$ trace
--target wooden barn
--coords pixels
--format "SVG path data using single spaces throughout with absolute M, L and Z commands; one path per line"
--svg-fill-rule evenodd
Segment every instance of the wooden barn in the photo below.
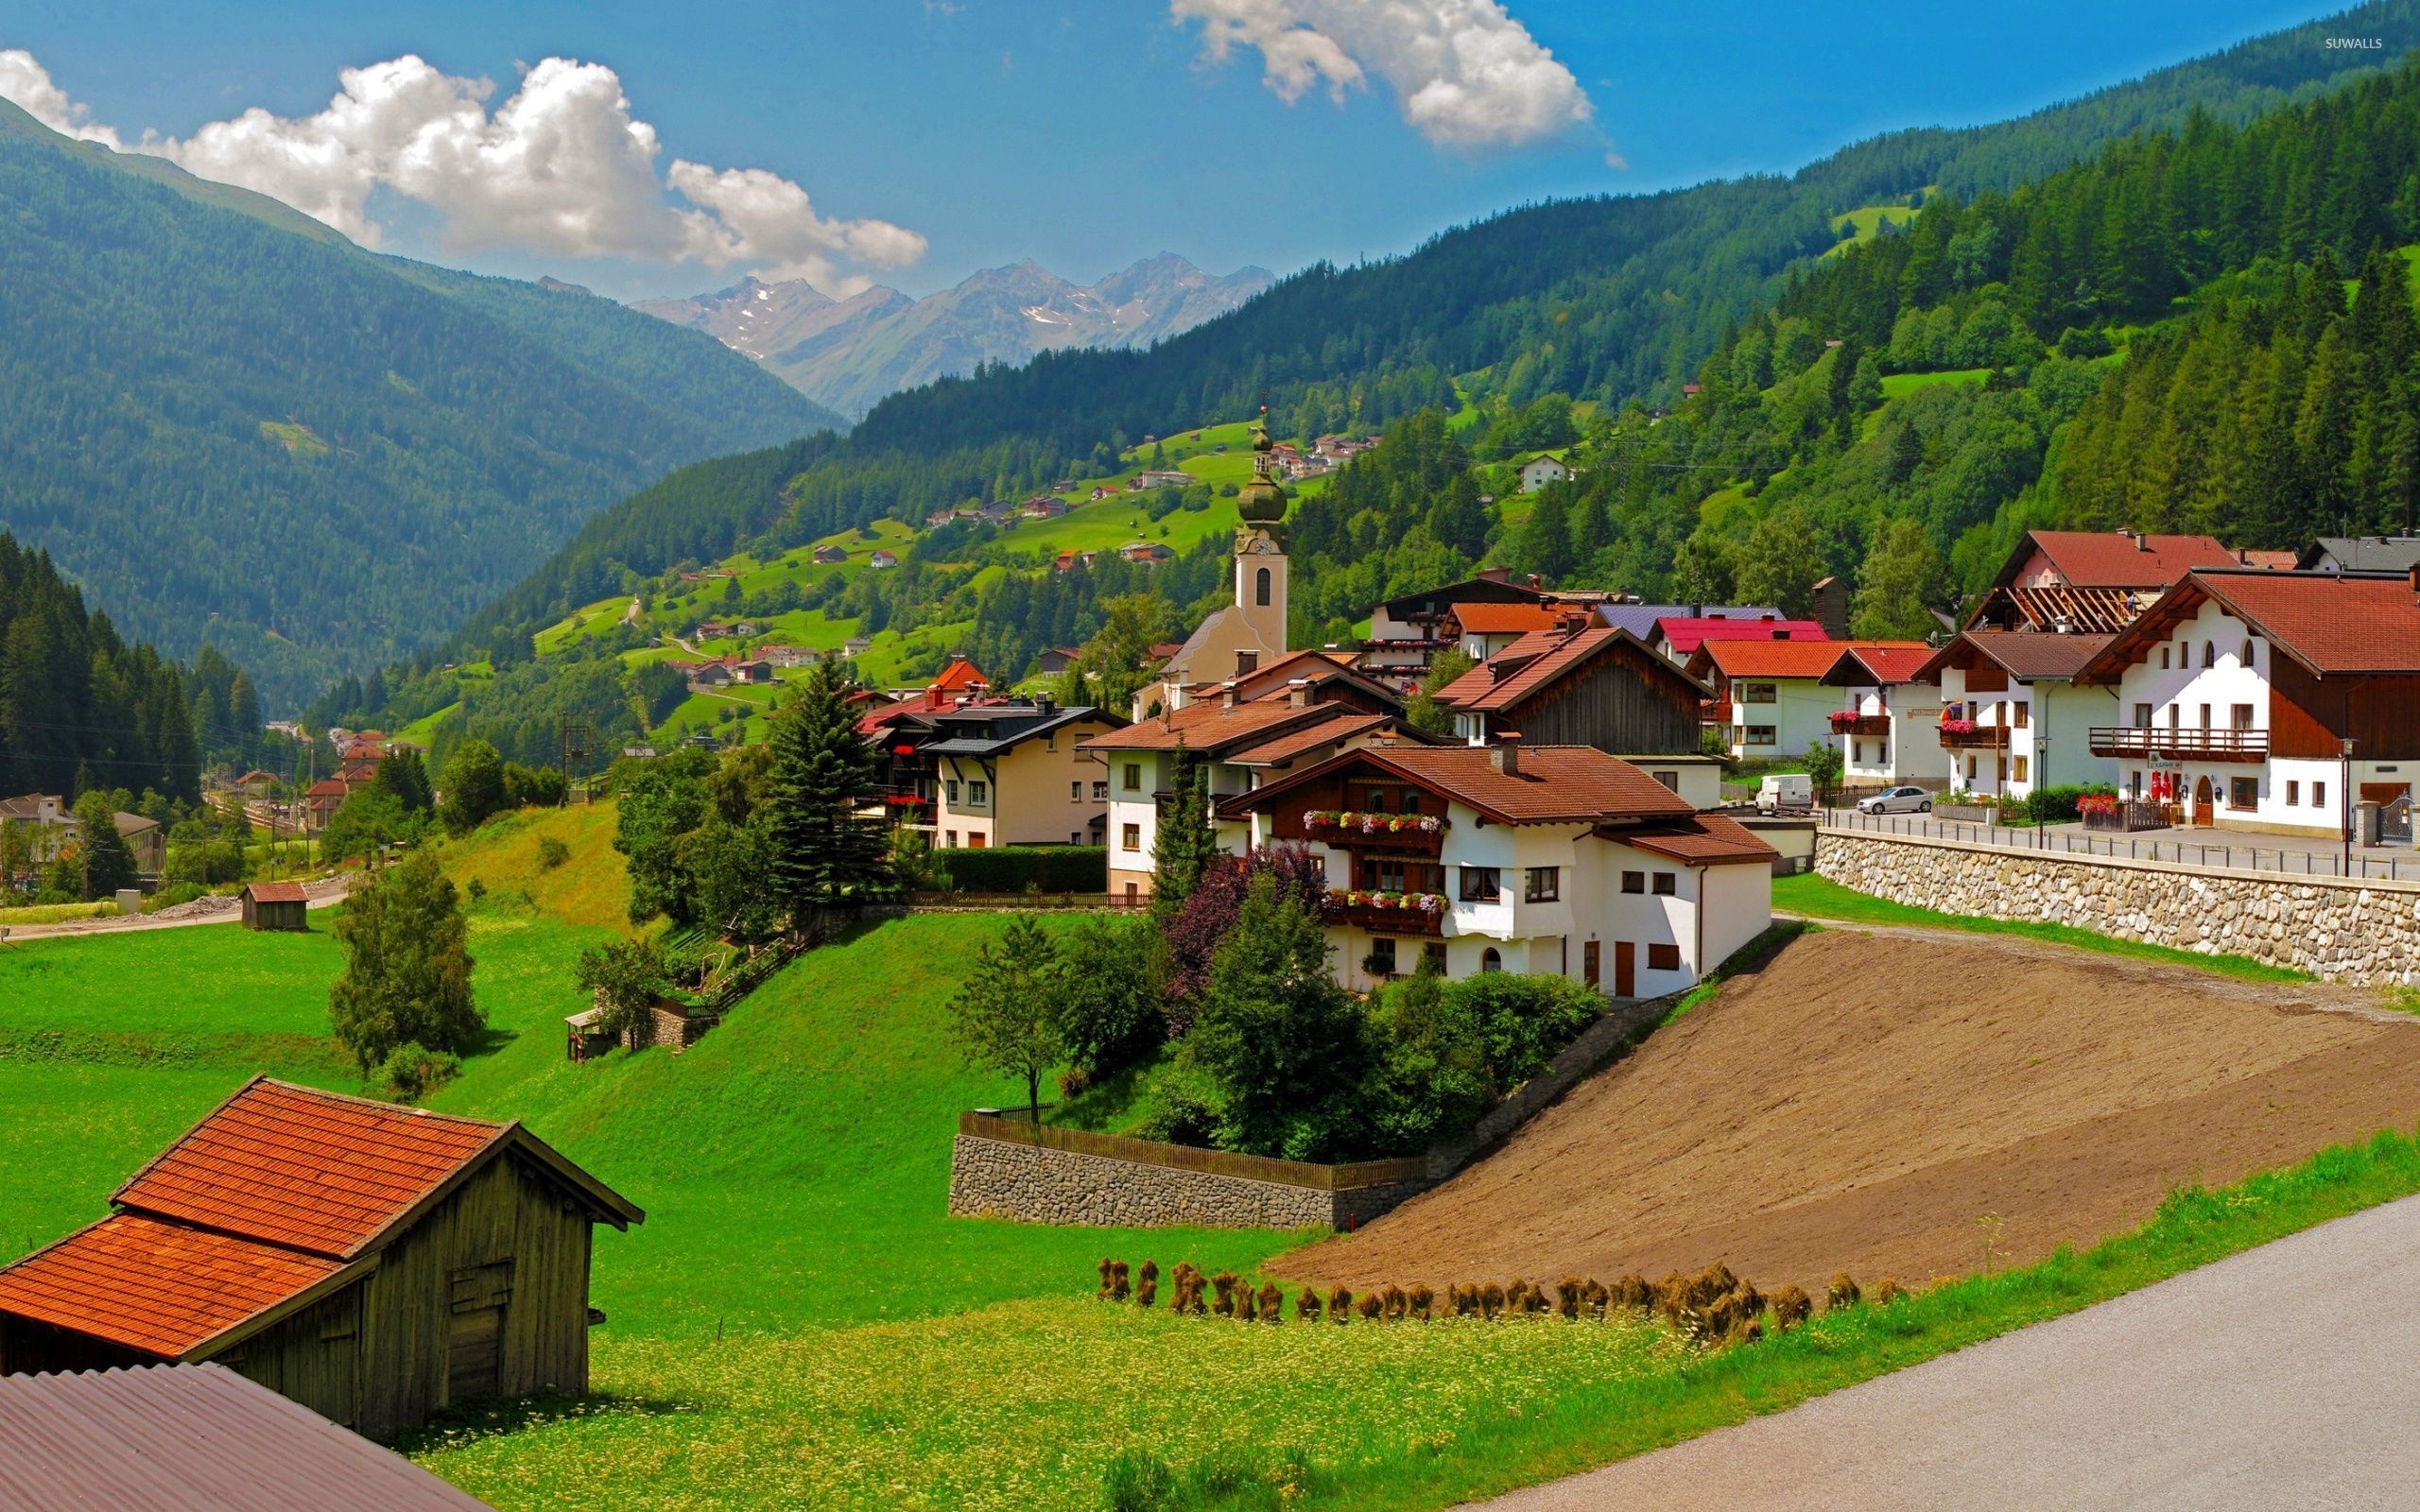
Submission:
M 259 931 L 302 932 L 308 929 L 307 916 L 308 895 L 302 885 L 292 883 L 254 883 L 247 885 L 241 896 L 242 922 L 245 928 Z
M 1512 730 L 1531 745 L 1585 745 L 1618 755 L 1692 756 L 1702 749 L 1702 703 L 1710 690 L 1622 628 L 1583 626 L 1531 631 L 1492 656 L 1438 693 L 1435 700 L 1455 714 L 1458 735 L 1472 744 L 1491 744 L 1499 732 Z
M 521 1126 L 426 1112 L 255 1077 L 113 1194 L 112 1214 L 0 1270 L 0 1375 L 213 1360 L 362 1435 L 385 1439 L 455 1402 L 551 1389 L 579 1393 L 587 1387 L 591 1239 L 596 1222 L 625 1228 L 644 1213 Z

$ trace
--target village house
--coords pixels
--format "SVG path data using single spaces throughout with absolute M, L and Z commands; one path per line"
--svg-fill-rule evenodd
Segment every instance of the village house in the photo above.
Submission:
M 1931 647 L 1923 643 L 1850 643 L 1820 680 L 1827 687 L 1844 691 L 1844 703 L 1829 716 L 1832 733 L 1842 759 L 1841 783 L 1850 787 L 1877 787 L 1905 784 L 1940 788 L 1949 785 L 1950 760 L 1938 736 L 1943 709 L 1939 687 L 1923 675 L 1932 659 Z
M 1728 616 L 1715 610 L 1700 615 L 1678 614 L 1656 619 L 1641 639 L 1677 664 L 1685 665 L 1706 640 L 1818 641 L 1832 639 L 1824 626 L 1816 620 L 1788 620 L 1775 613 L 1769 617 Z
M 1830 716 L 1841 706 L 1838 693 L 1822 682 L 1845 647 L 1864 643 L 1828 641 L 1705 640 L 1690 659 L 1686 670 L 1711 686 L 1714 697 L 1706 707 L 1707 719 L 1735 759 L 1772 760 L 1803 754 L 1811 744 L 1834 744 Z
M 1115 497 L 1123 491 L 1118 484 L 1111 483 L 1101 483 L 1093 487 L 1088 495 L 1088 502 L 1098 502 L 1103 499 Z
M 1188 486 L 1197 481 L 1195 475 L 1182 471 L 1147 470 L 1140 472 L 1125 486 L 1130 492 L 1140 492 L 1160 488 L 1173 487 L 1180 488 Z
M 873 643 L 871 637 L 861 636 L 851 636 L 843 642 L 842 649 L 845 656 L 852 658 L 862 656 L 871 650 Z
M 1510 741 L 1492 747 L 1369 747 L 1346 752 L 1219 804 L 1220 836 L 1230 851 L 1301 842 L 1326 868 L 1325 918 L 1340 981 L 1369 988 L 1432 959 L 1449 979 L 1497 971 L 1565 974 L 1619 999 L 1684 991 L 1770 926 L 1772 850 L 1726 816 L 1698 814 L 1687 801 L 1632 765 L 1589 747 L 1543 747 Z
M 1063 501 L 1048 496 L 1041 496 L 1025 501 L 1020 511 L 1025 518 L 1039 521 L 1045 521 L 1063 516 L 1069 512 L 1070 507 Z
M 1276 774 L 1315 764 L 1338 752 L 1379 742 L 1429 743 L 1435 739 L 1404 721 L 1400 705 L 1387 690 L 1340 667 L 1318 653 L 1294 653 L 1270 670 L 1280 683 L 1257 677 L 1236 679 L 1178 707 L 1085 742 L 1083 749 L 1104 774 L 1110 890 L 1132 900 L 1152 892 L 1159 830 L 1177 785 L 1181 763 L 1201 764 L 1213 799 L 1245 793 Z
M 934 831 L 934 807 L 939 796 L 937 762 L 926 747 L 935 737 L 937 715 L 947 710 L 1004 701 L 989 697 L 989 681 L 970 661 L 955 655 L 930 683 L 894 697 L 868 692 L 855 696 L 861 701 L 855 730 L 875 751 L 886 808 L 895 826 Z
M 1118 552 L 1121 558 L 1130 562 L 1158 564 L 1173 559 L 1174 551 L 1166 544 L 1157 542 L 1133 542 L 1121 547 Z
M 1501 603 L 1475 602 L 1453 606 L 1440 627 L 1442 636 L 1462 653 L 1481 662 L 1534 632 L 1567 625 L 1586 611 L 1542 599 L 1536 601 Z
M 57 858 L 74 829 L 73 814 L 62 796 L 28 794 L 0 801 L 0 831 L 10 832 L 3 837 L 9 842 L 0 850 L 38 866 Z
M 887 549 L 878 549 L 871 553 L 868 558 L 868 566 L 874 569 L 891 569 L 899 566 L 899 559 L 895 554 Z
M 1044 676 L 1058 676 L 1063 674 L 1080 657 L 1081 648 L 1073 646 L 1047 647 L 1036 655 L 1035 673 Z
M 812 560 L 818 564 L 834 565 L 843 563 L 847 560 L 847 554 L 844 548 L 836 544 L 825 544 L 815 548 L 811 554 Z
M 821 659 L 822 653 L 811 647 L 783 644 L 765 644 L 758 647 L 759 656 L 774 669 L 785 669 L 812 664 Z
M 940 797 L 934 820 L 942 849 L 980 849 L 1017 844 L 1104 844 L 1107 801 L 1098 764 L 1080 748 L 1083 742 L 1125 725 L 1123 714 L 1088 706 L 1061 707 L 1046 695 L 1028 703 L 982 703 L 931 713 L 923 753 L 934 763 Z
M 2404 574 L 2287 573 L 2243 568 L 2193 570 L 2074 674 L 2076 685 L 2115 688 L 2120 714 L 2116 725 L 2091 730 L 2088 743 L 2126 796 L 2174 806 L 2180 822 L 2241 830 L 2338 836 L 2353 824 L 2360 805 L 2376 805 L 2383 832 L 2409 840 L 2412 777 L 2420 768 L 2420 566 Z
M 1941 713 L 1936 740 L 1949 761 L 1949 787 L 1979 800 L 2031 797 L 2038 788 L 2108 781 L 2109 766 L 2090 752 L 2091 730 L 2121 722 L 2116 689 L 2073 684 L 2073 675 L 2110 643 L 2111 635 L 1986 629 L 1964 631 L 1932 655 L 1916 676 L 1940 686 Z
M 350 795 L 353 789 L 338 777 L 317 780 L 307 790 L 304 796 L 305 821 L 312 833 L 316 833 L 325 829 L 329 821 Z
M 276 932 L 307 932 L 308 893 L 301 884 L 289 882 L 256 882 L 248 884 L 240 896 L 241 925 L 248 930 Z
M 1397 678 L 1408 687 L 1425 675 L 1435 653 L 1458 644 L 1449 617 L 1466 604 L 1556 606 L 1602 603 L 1603 594 L 1568 594 L 1547 592 L 1533 579 L 1517 583 L 1504 567 L 1486 567 L 1470 579 L 1398 596 L 1373 607 L 1370 634 L 1363 642 L 1363 666 L 1374 674 Z
M 256 768 L 246 772 L 234 780 L 234 788 L 246 799 L 257 800 L 268 799 L 275 791 L 279 780 L 274 774 Z
M 2420 563 L 2420 536 L 2409 535 L 2392 536 L 2381 535 L 2360 537 L 2319 537 L 2291 559 L 2296 570 L 2327 572 L 2364 571 L 2408 572 Z
M 137 872 L 142 876 L 155 878 L 164 871 L 166 848 L 166 829 L 156 820 L 144 816 L 118 810 L 112 816 L 114 828 Z
M 2234 553 L 2210 536 L 2102 532 L 2033 530 L 2019 542 L 1978 603 L 1964 627 L 2100 633 L 2116 632 L 2191 569 L 2240 566 Z
M 1636 764 L 1696 807 L 1713 808 L 1720 802 L 1720 764 L 1703 754 L 1702 720 L 1707 687 L 1628 633 L 1582 619 L 1556 628 L 1531 632 L 1437 692 L 1434 700 L 1454 714 L 1457 738 L 1476 747 L 1513 738 L 1536 747 L 1588 746 Z
M 389 1438 L 445 1406 L 551 1390 L 576 1396 L 587 1390 L 592 1227 L 601 1222 L 625 1229 L 644 1213 L 520 1125 L 453 1117 L 255 1077 L 112 1194 L 110 1214 L 0 1270 L 0 1374 L 214 1361 L 371 1437 Z
M 1577 474 L 1560 455 L 1550 453 L 1540 455 L 1524 463 L 1519 469 L 1520 491 L 1525 494 L 1534 493 L 1552 483 L 1567 480 Z

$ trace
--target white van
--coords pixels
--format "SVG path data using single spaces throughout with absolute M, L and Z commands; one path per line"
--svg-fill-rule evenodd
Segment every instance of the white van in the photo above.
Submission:
M 1789 809 L 1811 810 L 1814 801 L 1811 778 L 1806 773 L 1766 774 L 1761 780 L 1754 805 L 1759 813 L 1773 814 Z

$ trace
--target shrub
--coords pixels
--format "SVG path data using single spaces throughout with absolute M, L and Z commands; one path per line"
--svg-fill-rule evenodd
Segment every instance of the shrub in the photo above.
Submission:
M 953 890 L 981 893 L 1012 893 L 1031 890 L 1055 893 L 1104 893 L 1107 889 L 1108 850 L 1104 847 L 1072 846 L 1010 846 L 978 850 L 947 850 L 946 884 Z M 941 873 L 930 873 L 926 879 L 938 886 L 943 883 Z
M 552 870 L 565 864 L 570 856 L 569 849 L 564 842 L 555 836 L 544 836 L 540 840 L 537 854 L 538 864 L 541 870 Z
M 1156 1053 L 1166 1037 L 1165 994 L 1167 954 L 1156 929 L 1144 918 L 1113 919 L 1096 916 L 1082 919 L 1057 942 L 1057 971 L 1062 1040 L 1075 1073 L 1089 1083 Z
M 417 1102 L 431 1091 L 455 1077 L 459 1072 L 459 1057 L 450 1053 L 431 1050 L 416 1042 L 406 1042 L 389 1052 L 377 1070 L 373 1084 L 379 1094 L 396 1102 Z

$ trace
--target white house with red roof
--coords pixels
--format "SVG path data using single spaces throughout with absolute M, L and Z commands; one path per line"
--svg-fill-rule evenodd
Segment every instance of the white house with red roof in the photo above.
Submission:
M 1495 971 L 1568 975 L 1619 999 L 1684 991 L 1770 926 L 1772 849 L 1727 816 L 1704 814 L 1634 765 L 1589 747 L 1526 747 L 1515 739 L 1492 746 L 1373 746 L 1347 751 L 1219 804 L 1220 836 L 1232 852 L 1299 842 L 1325 868 L 1324 912 L 1339 981 L 1359 988 L 1417 971 L 1426 957 L 1452 979 Z
M 2017 628 L 2066 633 L 2115 633 L 2191 570 L 2240 566 L 2239 556 L 2210 536 L 2146 533 L 2031 530 L 2007 559 L 1969 618 L 1966 628 Z
M 2192 570 L 2075 673 L 2077 685 L 2116 688 L 2119 720 L 2090 731 L 2089 744 L 2123 794 L 2175 805 L 2179 822 L 2239 830 L 2340 836 L 2355 824 L 2359 804 L 2371 803 L 2408 839 L 2413 776 L 2420 771 L 2420 567 L 2409 573 L 2302 573 L 2239 567 Z
M 1861 642 L 1844 644 L 1833 666 L 1818 680 L 1840 693 L 1843 701 L 1829 717 L 1833 737 L 1842 755 L 1842 782 L 1849 786 L 1882 786 L 1910 783 L 1934 787 L 1948 786 L 1949 759 L 1938 737 L 1943 708 L 1939 686 L 1920 676 L 1932 659 L 1932 648 L 1924 642 Z
M 2091 731 L 2118 723 L 2119 705 L 2113 688 L 2075 685 L 2074 674 L 2110 643 L 2111 635 L 1977 628 L 1963 632 L 1933 654 L 1918 676 L 1939 686 L 1942 708 L 1935 739 L 1949 764 L 1949 786 L 1977 799 L 2029 797 L 2039 788 L 2107 782 L 2109 765 L 2091 754 Z
M 1811 744 L 1833 742 L 1831 715 L 1841 707 L 1839 693 L 1822 682 L 1849 642 L 1707 639 L 1692 654 L 1685 669 L 1712 689 L 1706 716 L 1735 759 L 1772 760 L 1803 755 Z

